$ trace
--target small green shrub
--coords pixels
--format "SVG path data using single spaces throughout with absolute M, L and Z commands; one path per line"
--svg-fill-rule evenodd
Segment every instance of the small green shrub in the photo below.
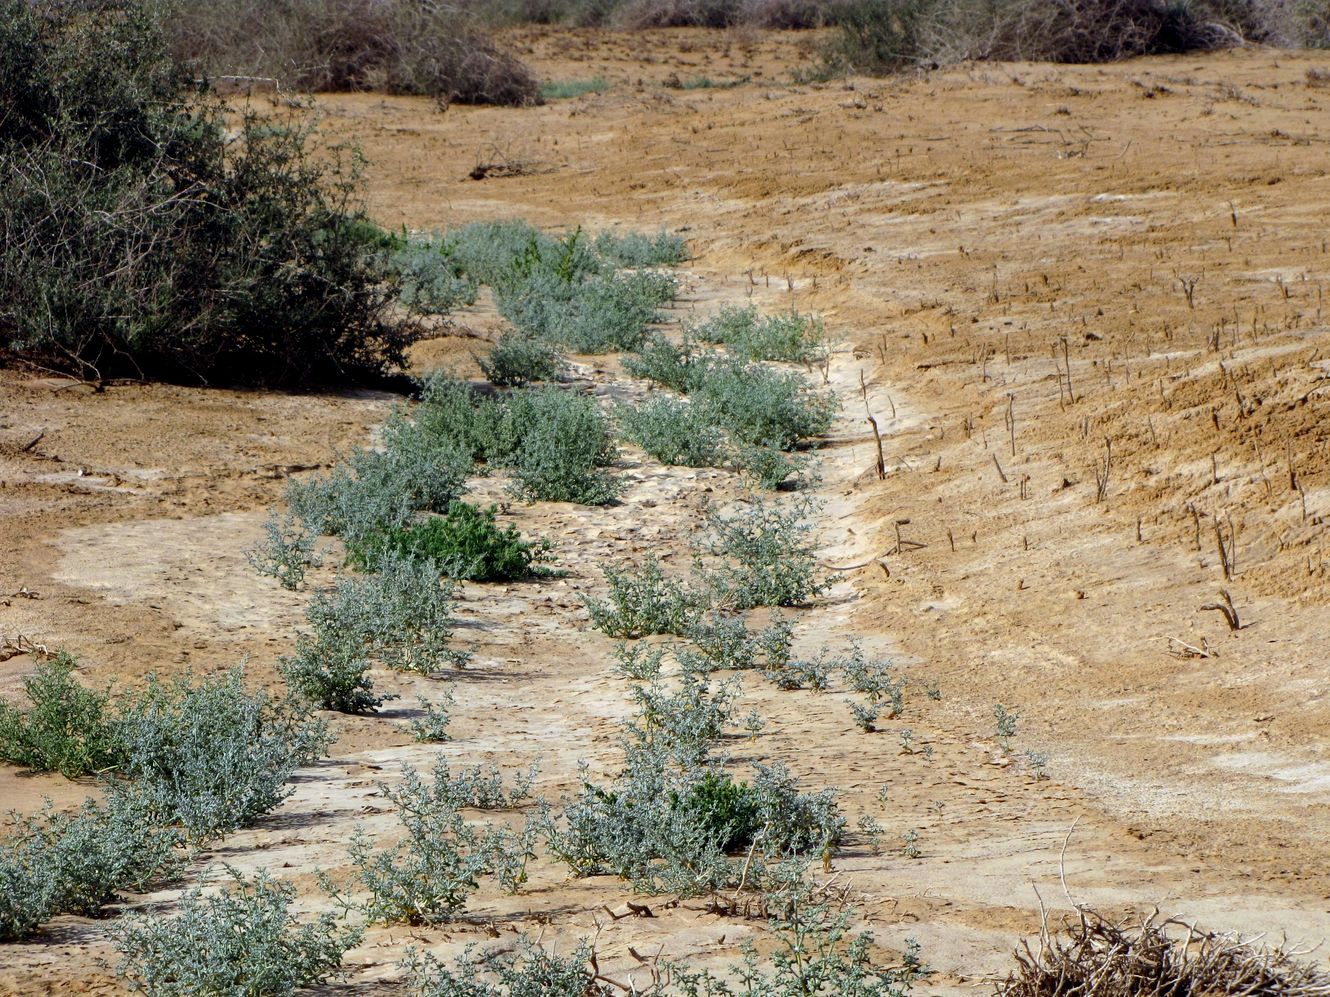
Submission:
M 0 701 L 0 760 L 40 771 L 58 771 L 68 779 L 112 768 L 120 762 L 113 735 L 113 721 L 107 710 L 108 696 L 85 689 L 74 677 L 77 662 L 64 651 L 53 660 L 41 663 L 23 681 L 23 691 L 31 706 L 26 711 Z
M 433 560 L 404 557 L 387 550 L 373 562 L 374 573 L 363 575 L 343 575 L 337 580 L 331 593 L 317 592 L 307 612 L 313 643 L 321 653 L 336 654 L 338 649 L 380 661 L 386 668 L 430 674 L 447 665 L 462 666 L 469 655 L 447 647 L 455 625 L 452 615 L 452 582 L 441 580 L 441 568 Z
M 430 743 L 442 743 L 450 740 L 447 730 L 450 720 L 450 710 L 454 700 L 445 689 L 438 701 L 418 700 L 421 711 L 420 715 L 411 719 L 411 730 L 417 742 Z
M 733 609 L 742 610 L 763 606 L 794 606 L 803 604 L 828 588 L 830 582 L 818 572 L 813 539 L 814 527 L 808 518 L 815 505 L 806 499 L 786 508 L 755 499 L 732 516 L 712 515 L 709 524 L 709 534 L 703 539 L 702 550 L 721 559 L 716 568 L 703 571 L 717 599 Z
M 176 851 L 181 839 L 175 831 L 155 826 L 150 811 L 132 791 L 115 790 L 102 803 L 88 799 L 76 813 L 57 813 L 49 803 L 34 815 L 11 814 L 12 827 L 0 846 L 0 942 L 24 937 L 61 912 L 95 917 L 124 890 L 141 891 L 150 883 L 173 874 L 179 866 Z
M 191 842 L 205 841 L 249 825 L 277 807 L 292 792 L 285 785 L 297 767 L 308 764 L 327 751 L 327 726 L 270 700 L 265 692 L 246 693 L 240 668 L 196 680 L 187 675 L 164 684 L 151 675 L 146 688 L 125 698 L 115 725 L 116 750 L 124 760 L 120 771 L 131 783 L 154 821 L 164 826 L 179 826 Z
M 616 267 L 635 267 L 676 265 L 689 259 L 688 243 L 680 236 L 662 229 L 653 236 L 638 232 L 617 233 L 606 231 L 600 233 L 595 237 L 594 248 L 599 255 Z
M 747 360 L 784 361 L 801 363 L 822 360 L 827 349 L 825 333 L 821 319 L 792 312 L 761 317 L 755 306 L 741 307 L 724 306 L 714 316 L 694 329 L 693 333 L 704 342 L 724 345 L 737 355 Z
M 358 884 L 369 896 L 356 900 L 339 895 L 338 900 L 344 907 L 361 911 L 372 923 L 438 924 L 448 922 L 463 910 L 470 895 L 478 889 L 481 876 L 491 875 L 502 879 L 506 870 L 515 882 L 521 875 L 508 860 L 529 855 L 530 843 L 505 829 L 467 824 L 454 801 L 454 788 L 444 767 L 442 781 L 427 782 L 411 766 L 403 766 L 403 780 L 396 788 L 380 783 L 381 792 L 397 807 L 398 818 L 405 830 L 405 837 L 393 846 L 378 849 L 362 831 L 356 832 L 349 849 Z
M 599 94 L 610 90 L 611 86 L 603 76 L 598 76 L 593 78 L 576 80 L 553 81 L 542 84 L 539 91 L 541 97 L 547 100 L 569 99 L 591 94 Z
M 279 518 L 276 513 L 270 514 L 264 525 L 265 538 L 263 544 L 246 554 L 247 562 L 261 575 L 275 578 L 284 589 L 295 591 L 302 584 L 307 568 L 320 566 L 322 557 L 314 550 L 318 539 L 317 533 L 307 527 L 303 521 L 289 513 Z
M 518 261 L 526 257 L 534 243 L 538 252 L 551 252 L 555 241 L 524 220 L 513 219 L 472 223 L 451 231 L 449 235 L 453 248 L 453 254 L 464 272 L 482 283 L 493 286 L 508 278 Z
M 457 259 L 453 243 L 438 234 L 426 235 L 405 235 L 395 240 L 386 264 L 387 270 L 397 278 L 399 301 L 408 308 L 418 312 L 440 315 L 448 313 L 460 306 L 474 304 L 477 294 L 477 280 L 463 272 L 462 263 Z
M 606 601 L 588 597 L 585 601 L 594 626 L 610 637 L 635 639 L 654 634 L 686 634 L 699 612 L 697 598 L 680 583 L 665 576 L 659 561 L 649 554 L 637 569 L 606 568 L 604 572 L 609 589 Z
M 625 357 L 623 363 L 625 369 L 633 376 L 652 381 L 681 394 L 687 394 L 700 385 L 710 365 L 718 357 L 715 351 L 697 349 L 693 340 L 685 333 L 682 343 L 677 345 L 659 333 L 650 337 L 641 344 L 635 354 Z
M 508 329 L 500 335 L 487 358 L 479 358 L 478 362 L 487 379 L 497 386 L 520 387 L 534 381 L 557 381 L 564 368 L 564 360 L 556 348 L 545 341 L 532 339 Z
M 745 478 L 758 488 L 773 491 L 788 487 L 797 488 L 809 486 L 818 480 L 818 474 L 807 457 L 791 455 L 773 447 L 740 442 L 735 453 L 735 467 Z
M 323 983 L 338 974 L 344 953 L 359 942 L 363 933 L 354 928 L 338 928 L 334 915 L 324 914 L 312 923 L 301 923 L 291 910 L 295 897 L 294 887 L 261 871 L 250 880 L 231 869 L 234 886 L 230 890 L 206 896 L 200 888 L 189 891 L 181 898 L 179 915 L 171 918 L 147 915 L 130 916 L 111 930 L 121 957 L 116 971 L 132 991 L 163 997 L 194 997 L 198 995 L 227 995 L 231 997 L 286 997 L 307 986 Z
M 451 970 L 429 954 L 411 953 L 404 966 L 410 974 L 413 993 L 420 997 L 608 997 L 617 992 L 597 981 L 595 972 L 590 965 L 593 954 L 590 946 L 583 943 L 567 958 L 550 953 L 523 937 L 520 952 L 489 952 L 479 957 L 473 956 L 470 949 L 456 960 Z
M 421 511 L 442 512 L 464 490 L 466 479 L 473 469 L 473 461 L 462 445 L 432 439 L 424 427 L 398 419 L 386 428 L 384 451 L 358 450 L 333 468 L 328 475 L 305 482 L 291 481 L 287 489 L 287 503 L 292 513 L 318 533 L 337 535 L 350 543 L 362 542 L 381 529 L 401 526 Z
M 497 506 L 481 509 L 460 501 L 454 501 L 444 516 L 432 516 L 404 527 L 377 534 L 364 543 L 351 549 L 351 562 L 371 567 L 386 554 L 410 560 L 431 560 L 447 577 L 481 582 L 515 580 L 529 577 L 539 571 L 538 564 L 549 559 L 551 548 L 548 539 L 534 543 L 523 540 L 515 526 L 499 527 L 496 522 Z
M 569 281 L 541 270 L 496 291 L 500 313 L 526 336 L 542 339 L 578 354 L 602 354 L 637 349 L 646 337 L 648 326 L 659 320 L 659 307 L 674 298 L 678 283 L 672 275 L 650 270 L 636 270 L 623 273 L 588 276 L 578 281 Z
M 278 668 L 294 696 L 309 707 L 351 714 L 374 712 L 388 697 L 374 695 L 372 682 L 368 674 L 370 663 L 360 649 L 343 644 L 336 644 L 317 633 L 313 634 L 298 633 L 294 655 L 279 659 Z
M 516 393 L 507 404 L 490 459 L 511 470 L 514 478 L 513 491 L 520 498 L 530 501 L 562 501 L 590 505 L 610 503 L 618 494 L 619 482 L 602 470 L 618 457 L 608 421 L 593 398 L 551 387 Z
M 622 406 L 615 412 L 624 437 L 664 464 L 695 467 L 718 466 L 724 459 L 724 442 L 722 434 L 712 425 L 688 402 L 658 395 L 637 406 Z
M 434 448 L 454 447 L 473 460 L 492 459 L 504 414 L 504 407 L 498 400 L 479 394 L 467 383 L 437 371 L 426 378 L 419 403 L 414 412 L 414 426 L 424 441 Z
M 516 776 L 511 790 L 505 790 L 502 772 L 494 765 L 464 768 L 454 773 L 450 771 L 445 761 L 441 759 L 435 762 L 433 775 L 434 781 L 431 791 L 432 800 L 458 809 L 501 810 L 513 809 L 530 797 L 531 787 L 539 767 L 534 765 L 525 773 L 520 773 Z
M 787 451 L 804 440 L 822 435 L 832 426 L 838 405 L 835 395 L 829 391 L 816 391 L 797 373 L 727 358 L 711 362 L 692 391 L 693 399 L 713 421 L 727 429 L 739 441 Z

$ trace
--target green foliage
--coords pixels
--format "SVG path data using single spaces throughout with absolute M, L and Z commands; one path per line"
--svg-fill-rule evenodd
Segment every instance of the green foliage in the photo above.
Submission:
M 831 391 L 816 391 L 797 373 L 726 358 L 709 363 L 700 381 L 692 390 L 692 396 L 711 420 L 727 429 L 737 441 L 783 450 L 789 450 L 805 439 L 823 435 L 832 425 L 839 404 Z
M 429 559 L 403 557 L 387 550 L 373 562 L 374 573 L 363 575 L 345 574 L 338 578 L 331 593 L 317 592 L 308 609 L 310 654 L 333 657 L 340 653 L 378 660 L 387 668 L 431 674 L 446 665 L 462 666 L 469 655 L 447 647 L 453 630 L 451 581 L 441 581 L 440 565 Z
M 675 789 L 670 791 L 670 807 L 682 812 L 684 817 L 702 833 L 714 840 L 722 852 L 731 853 L 747 847 L 761 828 L 761 816 L 758 804 L 746 784 L 736 783 L 728 773 L 710 770 L 682 791 Z
M 350 548 L 352 562 L 373 567 L 385 554 L 408 560 L 431 560 L 447 577 L 483 582 L 523 579 L 538 571 L 537 564 L 549 558 L 551 548 L 547 539 L 536 543 L 524 541 L 515 526 L 499 527 L 496 522 L 497 506 L 481 509 L 460 501 L 453 501 L 444 516 L 432 516 L 405 526 L 374 535 L 363 543 Z
M 556 381 L 564 368 L 564 361 L 557 349 L 546 341 L 533 339 L 513 330 L 507 330 L 500 335 L 487 358 L 479 358 L 478 362 L 487 379 L 497 386 L 519 387 L 534 381 Z
M 303 521 L 289 513 L 279 518 L 276 513 L 271 513 L 264 524 L 265 538 L 263 544 L 246 554 L 247 561 L 259 574 L 275 578 L 284 589 L 295 591 L 302 584 L 307 567 L 320 567 L 321 557 L 315 550 L 318 537 Z
M 362 543 L 382 529 L 402 526 L 420 511 L 443 512 L 462 491 L 474 465 L 470 456 L 462 446 L 432 439 L 426 429 L 397 418 L 385 430 L 385 450 L 357 450 L 321 478 L 289 482 L 286 498 L 290 511 L 313 530 L 342 537 L 350 544 Z
M 229 870 L 235 884 L 231 890 L 207 895 L 197 888 L 182 896 L 179 915 L 171 918 L 147 915 L 132 916 L 111 930 L 121 957 L 116 970 L 132 991 L 163 997 L 194 997 L 198 995 L 227 995 L 231 997 L 285 997 L 306 986 L 322 983 L 338 974 L 344 953 L 361 940 L 359 929 L 339 928 L 333 915 L 325 914 L 312 923 L 301 923 L 291 910 L 296 891 L 289 883 L 273 879 L 263 870 L 248 881 L 238 872 Z
M 791 455 L 775 448 L 741 442 L 736 449 L 735 460 L 736 469 L 749 481 L 758 488 L 773 491 L 788 487 L 805 487 L 819 479 L 808 457 Z
M 698 611 L 697 598 L 678 582 L 665 576 L 659 561 L 649 554 L 637 570 L 606 568 L 604 573 L 609 587 L 607 600 L 585 598 L 593 625 L 610 637 L 638 638 L 654 634 L 685 634 L 696 619 Z
M 755 306 L 742 307 L 724 306 L 711 318 L 694 329 L 694 334 L 704 342 L 724 345 L 737 355 L 747 360 L 810 362 L 824 358 L 827 348 L 822 320 L 810 315 L 801 315 L 795 312 L 765 316 L 760 316 Z
M 709 524 L 709 533 L 703 540 L 702 549 L 721 560 L 714 567 L 701 570 L 718 600 L 733 609 L 742 610 L 763 606 L 794 606 L 803 604 L 829 587 L 829 581 L 819 573 L 815 557 L 814 528 L 808 518 L 815 506 L 807 499 L 783 508 L 759 499 L 752 501 L 731 516 L 712 515 Z
M 175 851 L 181 839 L 174 831 L 156 827 L 141 800 L 133 792 L 112 791 L 102 803 L 89 798 L 76 813 L 57 813 L 49 803 L 34 815 L 11 814 L 12 828 L 0 844 L 0 942 L 24 937 L 61 912 L 95 917 L 124 890 L 142 891 L 148 883 L 173 873 L 178 866 Z
M 508 401 L 490 454 L 493 461 L 513 472 L 513 493 L 528 501 L 560 501 L 591 505 L 607 504 L 617 496 L 620 483 L 602 470 L 616 459 L 617 453 L 608 421 L 592 397 L 550 387 L 515 393 Z
M 715 351 L 698 349 L 686 331 L 682 343 L 678 345 L 659 333 L 643 341 L 634 354 L 624 358 L 624 368 L 633 376 L 649 380 L 682 394 L 687 394 L 700 385 L 712 362 L 719 356 Z
M 589 94 L 599 94 L 610 90 L 611 86 L 602 75 L 587 79 L 579 79 L 547 82 L 540 87 L 540 96 L 546 100 L 568 99 L 583 96 Z
M 294 655 L 279 659 L 278 668 L 295 698 L 310 707 L 351 714 L 373 712 L 387 697 L 375 695 L 368 673 L 370 665 L 362 650 L 349 646 L 332 644 L 316 625 L 316 634 L 298 633 Z
M 457 449 L 473 460 L 488 460 L 495 454 L 496 444 L 504 418 L 505 408 L 499 400 L 478 393 L 468 383 L 436 371 L 427 377 L 422 388 L 420 401 L 414 412 L 414 424 L 423 440 L 433 447 Z
M 68 779 L 112 768 L 119 762 L 113 735 L 113 722 L 107 711 L 107 696 L 85 689 L 74 677 L 77 662 L 64 651 L 54 659 L 41 663 L 23 681 L 23 691 L 31 706 L 26 711 L 0 701 L 0 760 L 40 771 L 58 771 Z
M 567 279 L 543 266 L 522 277 L 495 288 L 499 311 L 520 332 L 532 338 L 540 338 L 576 353 L 600 354 L 633 350 L 643 342 L 649 325 L 659 320 L 658 308 L 673 298 L 678 286 L 674 276 L 653 270 L 636 270 L 618 274 L 594 274 L 577 279 Z
M 191 842 L 207 841 L 251 824 L 277 807 L 290 793 L 285 784 L 297 767 L 308 764 L 326 752 L 328 741 L 326 726 L 269 699 L 265 692 L 246 693 L 239 667 L 226 673 L 195 679 L 187 675 L 164 684 L 151 675 L 146 688 L 125 698 L 115 725 L 116 751 L 124 759 L 120 771 L 129 780 L 154 821 L 165 826 L 178 826 Z
M 398 280 L 400 302 L 408 308 L 427 314 L 446 314 L 460 306 L 473 304 L 477 295 L 477 280 L 464 273 L 452 242 L 437 234 L 425 235 L 406 235 L 394 240 L 393 248 L 387 257 L 386 270 Z
M 364 214 L 359 166 L 354 156 L 319 160 L 309 151 L 307 123 L 242 114 L 233 141 L 223 104 L 199 93 L 168 53 L 160 4 L 148 0 L 87 4 L 3 0 L 0 9 L 0 151 L 0 345 L 87 376 L 146 375 L 209 381 L 309 383 L 379 375 L 404 364 L 404 348 L 417 334 L 416 325 L 391 311 L 397 290 L 382 268 L 380 235 Z
M 1010 712 L 1001 704 L 995 704 L 994 711 L 996 740 L 1003 751 L 1009 753 L 1012 749 L 1012 743 L 1017 733 L 1019 714 Z
M 493 286 L 508 277 L 517 261 L 525 256 L 533 244 L 540 250 L 548 252 L 554 244 L 553 240 L 525 221 L 516 219 L 472 223 L 451 231 L 449 235 L 453 248 L 453 254 L 464 272 L 482 283 Z
M 340 895 L 337 900 L 348 909 L 357 909 L 374 923 L 437 924 L 449 921 L 462 911 L 470 895 L 478 889 L 481 876 L 494 876 L 514 887 L 524 877 L 521 871 L 531 847 L 529 839 L 502 828 L 467 824 L 459 811 L 456 789 L 444 765 L 437 768 L 433 783 L 426 782 L 412 767 L 403 766 L 403 780 L 396 788 L 380 783 L 380 790 L 396 807 L 406 837 L 391 847 L 378 849 L 362 831 L 356 832 L 349 849 L 359 886 L 369 895 L 356 901 Z
M 653 236 L 638 232 L 619 233 L 604 231 L 596 236 L 594 246 L 597 253 L 614 266 L 625 267 L 676 265 L 689 259 L 688 243 L 680 236 L 662 229 Z
M 413 992 L 420 997 L 608 997 L 615 992 L 597 981 L 590 965 L 593 954 L 591 947 L 584 943 L 566 958 L 548 952 L 523 937 L 520 952 L 491 952 L 476 958 L 470 949 L 449 968 L 430 955 L 411 952 L 405 966 L 410 973 Z
M 658 395 L 637 406 L 620 406 L 616 415 L 624 437 L 664 464 L 697 467 L 720 465 L 724 458 L 724 442 L 722 434 L 689 402 Z
M 418 742 L 431 743 L 441 743 L 450 740 L 447 730 L 450 720 L 450 709 L 453 704 L 452 696 L 445 691 L 441 698 L 436 703 L 422 699 L 418 701 L 421 708 L 421 715 L 411 719 L 411 728 L 413 735 Z

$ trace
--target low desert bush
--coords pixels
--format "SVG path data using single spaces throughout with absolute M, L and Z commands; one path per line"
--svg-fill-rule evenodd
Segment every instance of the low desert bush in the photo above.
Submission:
M 276 808 L 291 792 L 285 785 L 297 767 L 310 763 L 327 751 L 327 726 L 272 700 L 262 691 L 250 693 L 244 689 L 242 672 L 238 668 L 222 674 L 195 679 L 187 675 L 166 683 L 150 676 L 146 687 L 123 698 L 115 725 L 116 750 L 123 760 L 119 772 L 130 782 L 155 824 L 180 828 L 191 842 L 207 841 L 249 825 Z
M 838 405 L 834 392 L 814 390 L 800 374 L 729 358 L 712 360 L 700 375 L 690 395 L 706 416 L 729 431 L 737 441 L 787 451 L 805 440 L 825 434 L 833 423 Z
M 650 337 L 641 344 L 635 353 L 624 358 L 624 368 L 633 376 L 648 380 L 682 394 L 688 394 L 700 385 L 717 354 L 710 350 L 700 350 L 686 332 L 682 343 L 676 344 L 659 334 Z
M 151 915 L 132 915 L 111 930 L 120 956 L 116 971 L 132 991 L 163 997 L 224 994 L 230 997 L 285 997 L 304 987 L 319 984 L 339 974 L 343 954 L 361 940 L 359 929 L 338 926 L 335 916 L 326 913 L 314 921 L 302 923 L 291 910 L 295 897 L 294 887 L 261 871 L 249 880 L 232 869 L 233 888 L 209 895 L 196 888 L 182 896 L 179 915 L 169 918 Z
M 349 646 L 332 644 L 322 639 L 316 629 L 314 634 L 298 632 L 294 655 L 279 659 L 278 668 L 295 698 L 309 707 L 351 714 L 374 712 L 388 697 L 374 694 L 372 681 L 369 676 L 370 662 L 361 649 Z
M 558 100 L 575 98 L 589 94 L 599 94 L 608 91 L 612 87 L 602 75 L 587 79 L 577 79 L 558 81 L 550 81 L 542 84 L 539 91 L 542 98 L 546 100 Z
M 602 354 L 636 349 L 646 337 L 648 327 L 659 320 L 659 308 L 673 298 L 678 286 L 673 275 L 653 270 L 632 270 L 622 273 L 598 274 L 571 281 L 542 269 L 496 289 L 499 311 L 519 332 L 581 354 Z
M 356 450 L 323 477 L 289 483 L 286 498 L 290 511 L 312 530 L 341 537 L 351 545 L 362 543 L 380 531 L 408 524 L 417 512 L 444 512 L 461 493 L 474 466 L 470 454 L 460 445 L 434 439 L 425 428 L 398 418 L 391 422 L 385 431 L 384 450 Z
M 618 457 L 608 421 L 593 397 L 551 387 L 516 393 L 507 400 L 496 440 L 490 450 L 490 460 L 512 471 L 514 493 L 523 500 L 572 502 L 598 506 L 612 501 L 618 494 L 619 482 L 603 470 Z
M 819 572 L 815 555 L 814 527 L 809 517 L 815 506 L 807 499 L 785 507 L 756 498 L 731 516 L 712 515 L 708 532 L 701 542 L 701 550 L 718 559 L 713 565 L 704 566 L 700 573 L 707 579 L 718 601 L 732 609 L 743 610 L 761 606 L 799 606 L 827 589 L 829 581 Z
M 414 411 L 414 423 L 425 440 L 435 447 L 454 446 L 473 460 L 486 460 L 494 455 L 500 425 L 503 421 L 504 407 L 499 400 L 479 393 L 468 383 L 437 371 L 426 378 L 421 391 L 420 401 Z
M 616 267 L 632 267 L 676 265 L 689 259 L 688 243 L 680 236 L 662 229 L 653 236 L 638 232 L 619 233 L 606 231 L 599 233 L 594 239 L 594 248 L 598 255 Z
M 556 381 L 566 365 L 557 348 L 546 341 L 528 337 L 514 330 L 507 330 L 499 336 L 487 357 L 479 358 L 478 362 L 487 379 L 496 386 L 519 387 L 534 381 Z
M 515 526 L 499 527 L 496 520 L 497 506 L 482 509 L 455 499 L 444 515 L 432 516 L 405 526 L 373 535 L 363 543 L 351 548 L 351 562 L 372 568 L 384 555 L 433 562 L 446 577 L 482 582 L 516 580 L 529 577 L 540 570 L 537 565 L 549 558 L 551 548 L 547 539 L 535 542 L 524 541 Z
M 533 782 L 538 770 L 536 766 L 515 776 L 511 789 L 505 789 L 503 773 L 494 765 L 469 767 L 452 772 L 441 758 L 435 763 L 430 798 L 437 803 L 459 809 L 498 810 L 514 809 L 530 797 Z
M 252 114 L 228 123 L 223 105 L 201 94 L 168 53 L 162 6 L 150 0 L 86 3 L 5 1 L 0 4 L 0 104 L 8 109 L 0 128 L 0 346 L 89 377 L 156 376 L 207 382 L 310 383 L 370 377 L 401 369 L 405 347 L 417 334 L 417 324 L 392 309 L 398 290 L 383 266 L 381 233 L 365 217 L 358 161 L 352 156 L 321 158 L 310 151 L 308 123 Z
M 624 405 L 617 409 L 616 418 L 624 437 L 664 464 L 695 467 L 717 466 L 725 460 L 724 437 L 699 410 L 689 402 L 658 395 L 636 406 Z
M 312 656 L 344 654 L 376 660 L 390 669 L 431 674 L 447 665 L 462 666 L 469 656 L 448 646 L 455 623 L 452 614 L 452 582 L 443 580 L 440 565 L 427 558 L 405 557 L 387 550 L 374 560 L 372 574 L 345 574 L 338 578 L 331 592 L 317 592 L 307 611 Z
M 291 0 L 277 5 L 257 0 L 186 0 L 175 5 L 169 23 L 172 48 L 178 58 L 211 74 L 242 74 L 276 78 L 286 88 L 323 91 L 380 89 L 390 93 L 431 95 L 443 101 L 521 106 L 539 102 L 536 78 L 514 55 L 501 47 L 457 4 L 437 5 L 398 0 Z
M 794 455 L 773 447 L 741 442 L 735 449 L 734 460 L 735 469 L 753 485 L 760 489 L 772 491 L 787 488 L 797 489 L 807 487 L 820 479 L 810 459 L 804 455 Z
M 715 315 L 693 329 L 693 335 L 704 342 L 724 345 L 743 359 L 806 363 L 822 359 L 827 349 L 826 337 L 822 321 L 814 316 L 792 312 L 761 316 L 755 306 L 741 307 L 725 306 Z
M 508 279 L 518 261 L 527 258 L 534 244 L 537 253 L 550 253 L 554 251 L 555 241 L 525 221 L 518 219 L 501 219 L 492 221 L 471 223 L 448 232 L 453 254 L 464 273 L 484 284 L 495 286 Z
M 648 555 L 638 568 L 606 568 L 604 572 L 609 589 L 606 600 L 587 597 L 586 603 L 593 625 L 610 637 L 635 639 L 655 634 L 686 634 L 696 618 L 699 610 L 697 597 L 678 581 L 666 577 L 660 563 L 654 556 Z
M 419 699 L 418 703 L 420 707 L 420 714 L 412 718 L 410 727 L 416 741 L 424 743 L 442 743 L 450 740 L 447 730 L 451 719 L 450 710 L 454 703 L 451 694 L 444 690 L 442 695 L 434 701 Z
M 403 781 L 394 788 L 380 783 L 380 791 L 393 803 L 406 835 L 394 845 L 380 849 L 360 830 L 349 845 L 355 880 L 365 895 L 355 898 L 337 893 L 338 902 L 348 909 L 360 911 L 371 923 L 439 924 L 453 919 L 461 912 L 483 876 L 490 876 L 515 888 L 531 847 L 529 839 L 504 828 L 467 824 L 456 802 L 457 791 L 444 766 L 429 783 L 409 766 L 403 766 Z
M 446 314 L 458 307 L 475 303 L 478 288 L 476 278 L 465 274 L 452 242 L 436 234 L 404 234 L 392 239 L 386 263 L 386 270 L 397 278 L 399 301 L 409 309 L 426 314 Z
M 62 651 L 52 660 L 40 663 L 23 681 L 23 690 L 30 706 L 25 710 L 0 701 L 0 760 L 39 771 L 58 771 L 68 779 L 113 768 L 120 760 L 114 740 L 113 718 L 107 706 L 108 696 L 84 688 L 75 678 L 76 662 Z
M 27 935 L 61 912 L 95 917 L 123 891 L 142 891 L 150 882 L 165 878 L 178 868 L 177 848 L 181 839 L 175 831 L 155 826 L 151 812 L 132 791 L 115 790 L 100 803 L 89 798 L 77 812 L 56 812 L 49 803 L 34 815 L 11 814 L 12 825 L 0 845 L 0 941 L 11 941 Z
M 412 952 L 405 965 L 410 974 L 412 990 L 418 997 L 607 997 L 618 992 L 599 982 L 590 964 L 593 954 L 590 945 L 582 943 L 567 958 L 551 953 L 523 938 L 520 949 L 514 952 L 491 952 L 479 956 L 473 955 L 470 949 L 449 968 L 431 955 Z
M 318 535 L 300 519 L 289 512 L 279 517 L 274 511 L 264 523 L 264 542 L 246 553 L 247 562 L 260 574 L 276 579 L 283 588 L 294 591 L 303 583 L 307 568 L 320 566 L 322 556 L 315 551 Z

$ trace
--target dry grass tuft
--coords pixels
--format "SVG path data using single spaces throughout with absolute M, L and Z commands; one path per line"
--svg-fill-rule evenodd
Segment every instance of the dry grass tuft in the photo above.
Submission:
M 1323 997 L 1330 994 L 1330 975 L 1282 948 L 1258 947 L 1233 935 L 1205 933 L 1177 918 L 1161 919 L 1158 910 L 1138 923 L 1126 920 L 1114 923 L 1094 911 L 1082 909 L 1077 923 L 1059 933 L 1041 932 L 1036 953 L 1028 941 L 1015 953 L 1017 968 L 995 988 L 995 997 L 1220 997 L 1226 995 L 1249 997 Z

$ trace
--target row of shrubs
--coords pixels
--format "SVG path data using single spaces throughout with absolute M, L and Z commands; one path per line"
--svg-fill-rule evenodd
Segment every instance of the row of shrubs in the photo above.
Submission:
M 177 874 L 187 850 L 214 841 L 274 810 L 292 792 L 285 784 L 296 768 L 324 755 L 330 743 L 326 726 L 295 705 L 245 690 L 240 670 L 197 679 L 187 676 L 165 683 L 150 677 L 142 689 L 113 696 L 85 689 L 74 676 L 74 661 L 64 654 L 39 666 L 23 683 L 29 708 L 0 703 L 0 760 L 39 771 L 58 771 L 70 778 L 94 774 L 104 784 L 101 801 L 88 800 L 77 812 L 61 813 L 49 807 L 30 816 L 15 815 L 0 852 L 0 942 L 23 937 L 59 913 L 97 914 L 126 890 L 139 890 Z

